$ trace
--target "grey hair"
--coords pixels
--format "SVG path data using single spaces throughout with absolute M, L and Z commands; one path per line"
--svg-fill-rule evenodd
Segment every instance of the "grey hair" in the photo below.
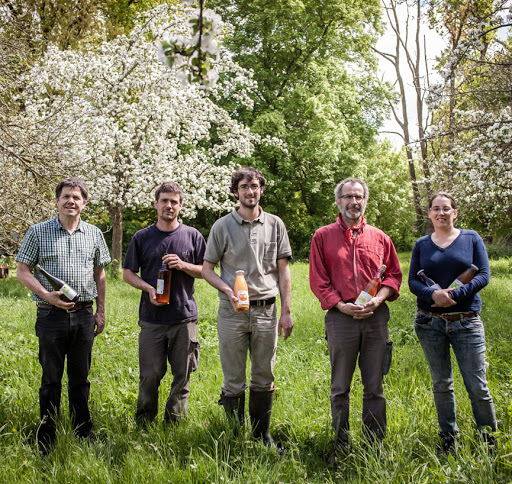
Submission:
M 369 191 L 368 187 L 364 181 L 358 178 L 353 177 L 349 177 L 339 182 L 334 191 L 336 201 L 341 198 L 342 193 L 342 189 L 345 184 L 350 183 L 354 184 L 356 183 L 360 184 L 363 188 L 364 192 L 364 198 L 366 202 L 369 197 Z

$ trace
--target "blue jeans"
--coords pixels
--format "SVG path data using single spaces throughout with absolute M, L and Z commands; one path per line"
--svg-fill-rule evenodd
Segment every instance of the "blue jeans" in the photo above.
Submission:
M 75 432 L 78 436 L 87 436 L 91 431 L 92 423 L 88 405 L 90 384 L 88 378 L 91 362 L 91 356 L 94 338 L 94 321 L 93 310 L 92 306 L 71 313 L 55 308 L 37 308 L 36 333 L 39 339 L 39 359 L 42 369 L 42 377 L 41 386 L 39 391 L 41 423 L 38 432 L 38 440 L 50 446 L 55 439 L 55 424 L 54 419 L 60 408 L 62 380 L 66 357 L 67 361 L 69 408 Z
M 478 315 L 469 317 L 454 321 L 445 320 L 441 317 L 417 312 L 415 318 L 415 329 L 428 363 L 433 383 L 434 397 L 441 433 L 457 435 L 459 430 L 456 421 L 456 411 L 450 350 L 450 345 L 456 357 L 463 380 L 471 402 L 473 414 L 478 428 L 490 427 L 493 431 L 496 430 L 496 419 L 494 405 L 488 386 L 486 378 L 485 355 L 485 336 L 483 324 Z

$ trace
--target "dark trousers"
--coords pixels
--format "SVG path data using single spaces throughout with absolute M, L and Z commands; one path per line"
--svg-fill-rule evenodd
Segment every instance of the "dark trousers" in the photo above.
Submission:
M 61 397 L 62 379 L 66 356 L 67 362 L 69 408 L 75 431 L 78 436 L 86 436 L 91 432 L 92 424 L 88 404 L 90 385 L 88 378 L 91 362 L 91 356 L 94 337 L 94 321 L 93 310 L 92 306 L 71 313 L 55 308 L 37 308 L 36 333 L 39 339 L 39 361 L 41 365 L 43 374 L 39 392 L 41 425 L 38 430 L 38 441 L 50 443 L 55 439 L 55 426 L 54 417 L 59 413 Z
M 388 335 L 389 308 L 383 303 L 369 319 L 357 320 L 334 309 L 329 310 L 325 317 L 325 325 L 331 365 L 331 397 L 332 423 L 338 439 L 348 441 L 349 419 L 349 400 L 351 383 L 356 364 L 358 361 L 363 387 L 363 430 L 372 438 L 383 439 L 386 429 L 386 402 L 383 392 L 382 379 L 382 367 Z
M 199 343 L 197 339 L 197 329 L 198 323 L 196 319 L 195 321 L 169 325 L 155 324 L 143 321 L 138 321 L 141 328 L 139 336 L 139 360 L 140 372 L 139 393 L 137 405 L 136 419 L 139 423 L 143 423 L 154 420 L 158 412 L 159 385 L 167 370 L 167 361 L 169 362 L 173 376 L 170 393 L 166 403 L 165 416 L 165 421 L 178 421 L 186 414 L 190 389 L 190 374 L 197 369 L 199 357 Z

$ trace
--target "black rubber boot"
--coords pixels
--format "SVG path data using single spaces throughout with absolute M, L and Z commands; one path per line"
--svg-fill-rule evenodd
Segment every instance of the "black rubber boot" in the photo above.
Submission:
M 243 427 L 245 423 L 245 392 L 240 395 L 236 396 L 227 396 L 221 393 L 219 403 L 223 406 L 227 416 L 236 420 L 241 427 Z
M 251 389 L 250 391 L 249 410 L 252 427 L 253 435 L 256 439 L 261 439 L 266 446 L 270 446 L 274 445 L 274 441 L 269 432 L 270 422 L 274 396 L 274 390 L 266 391 L 255 391 Z

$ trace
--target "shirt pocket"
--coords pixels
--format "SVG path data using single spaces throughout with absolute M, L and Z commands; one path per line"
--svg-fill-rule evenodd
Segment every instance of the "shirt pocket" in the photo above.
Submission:
M 96 251 L 94 247 L 81 246 L 76 249 L 76 254 L 78 258 L 79 263 L 86 267 L 92 267 L 95 257 Z
M 56 247 L 52 246 L 42 246 L 40 249 L 39 263 L 43 266 L 48 263 L 56 262 L 58 259 L 58 251 Z
M 266 242 L 264 245 L 264 255 L 263 257 L 265 261 L 274 261 L 274 263 L 277 259 L 277 242 Z
M 380 246 L 365 246 L 360 248 L 359 255 L 364 267 L 370 268 L 373 275 L 375 275 L 380 267 L 384 262 L 384 247 Z

